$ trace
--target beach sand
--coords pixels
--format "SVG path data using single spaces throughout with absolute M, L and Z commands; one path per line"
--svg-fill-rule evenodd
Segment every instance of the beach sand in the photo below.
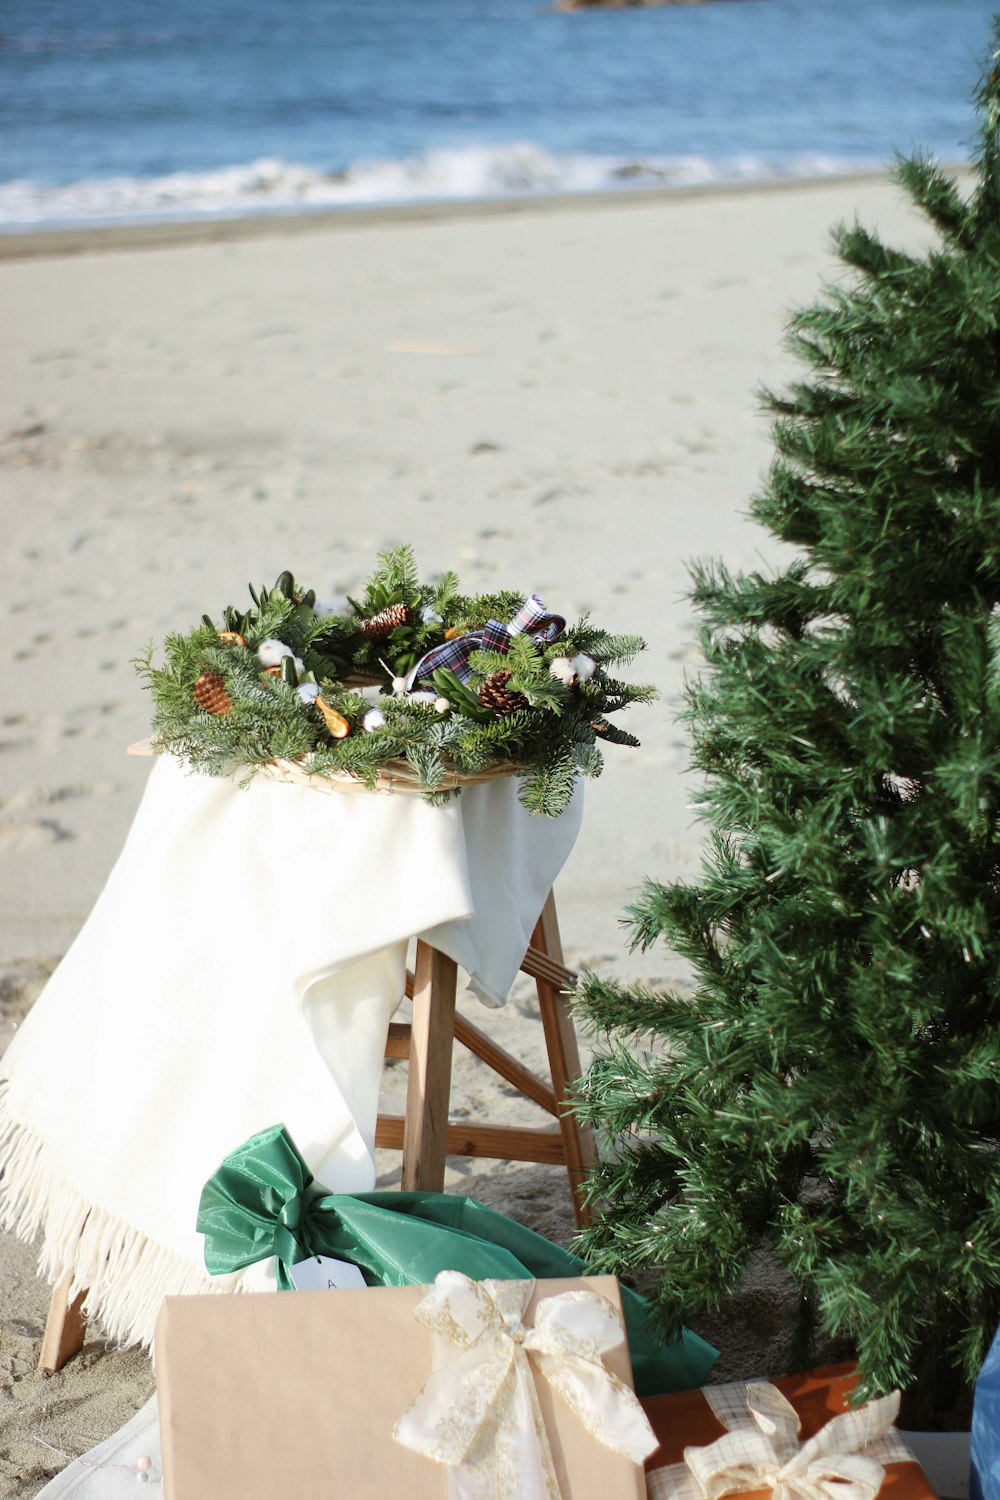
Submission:
M 928 231 L 885 180 L 864 179 L 766 190 L 308 221 L 221 232 L 86 236 L 0 241 L 0 291 L 6 350 L 0 378 L 0 471 L 4 496 L 0 844 L 0 1050 L 85 919 L 122 844 L 149 768 L 123 752 L 148 732 L 148 707 L 129 662 L 150 641 L 246 598 L 246 581 L 270 582 L 284 566 L 328 596 L 357 587 L 382 546 L 410 539 L 425 573 L 452 566 L 470 591 L 503 586 L 539 592 L 552 610 L 645 635 L 651 647 L 634 672 L 661 685 L 662 702 L 632 716 L 642 750 L 609 749 L 604 777 L 588 786 L 584 830 L 557 890 L 567 961 L 624 977 L 683 981 L 682 967 L 665 952 L 628 956 L 619 918 L 641 879 L 693 876 L 702 835 L 692 816 L 684 732 L 673 721 L 685 674 L 699 662 L 684 563 L 710 555 L 747 569 L 776 560 L 775 544 L 745 520 L 745 507 L 769 460 L 769 434 L 754 393 L 794 372 L 780 341 L 789 310 L 815 298 L 822 278 L 840 274 L 830 252 L 829 226 L 856 215 L 904 247 L 924 245 Z M 0 1236 L 0 1496 L 31 1496 L 65 1460 L 37 1440 L 76 1455 L 123 1423 L 153 1389 L 145 1356 L 107 1350 L 95 1329 L 84 1354 L 51 1380 L 34 1369 L 49 1290 L 35 1277 L 32 1249 Z M 725 1348 L 719 1374 L 775 1372 L 787 1356 L 793 1295 L 773 1268 L 759 1264 L 734 1304 L 696 1327 Z M 555 1168 L 453 1161 L 448 1182 L 565 1243 L 573 1232 L 568 1199 Z M 524 1109 L 462 1056 L 456 1066 L 453 1113 L 524 1119 Z M 540 1063 L 542 1040 L 526 985 L 489 1021 L 500 1041 Z M 387 1070 L 386 1098 L 400 1094 L 401 1067 Z M 394 1157 L 382 1154 L 383 1182 L 399 1181 Z

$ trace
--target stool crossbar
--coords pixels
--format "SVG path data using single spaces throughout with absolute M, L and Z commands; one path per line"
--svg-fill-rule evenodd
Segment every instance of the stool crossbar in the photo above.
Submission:
M 520 968 L 535 980 L 552 1082 L 548 1083 L 455 1010 L 457 971 L 455 962 L 418 939 L 414 975 L 407 975 L 407 991 L 413 1002 L 412 1022 L 391 1024 L 386 1056 L 409 1059 L 406 1116 L 379 1116 L 375 1146 L 403 1151 L 402 1189 L 442 1192 L 447 1155 L 527 1161 L 565 1166 L 579 1226 L 589 1221 L 582 1195 L 582 1179 L 594 1156 L 592 1133 L 568 1110 L 568 1089 L 581 1072 L 577 1037 L 562 994 L 576 977 L 564 964 L 554 900 L 550 892 Z M 532 1128 L 480 1123 L 451 1123 L 448 1117 L 453 1041 L 458 1041 L 518 1091 L 554 1117 L 554 1127 Z

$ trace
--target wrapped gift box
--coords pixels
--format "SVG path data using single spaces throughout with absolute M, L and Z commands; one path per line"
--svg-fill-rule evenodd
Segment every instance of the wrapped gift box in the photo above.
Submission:
M 393 1440 L 393 1428 L 433 1372 L 433 1336 L 413 1315 L 427 1288 L 409 1287 L 165 1299 L 157 1325 L 156 1356 L 165 1500 L 313 1500 L 320 1494 L 349 1500 L 447 1500 L 446 1469 Z M 643 1468 L 593 1439 L 531 1365 L 563 1500 L 645 1500 Z M 614 1277 L 536 1282 L 523 1322 L 530 1326 L 538 1301 L 565 1291 L 595 1291 L 621 1309 Z M 604 1354 L 606 1368 L 629 1386 L 633 1383 L 626 1341 Z
M 667 1500 L 669 1489 L 658 1472 L 683 1461 L 685 1447 L 710 1445 L 727 1432 L 709 1406 L 702 1391 L 696 1390 L 642 1399 L 642 1403 L 661 1445 L 646 1462 L 650 1500 Z M 850 1409 L 850 1395 L 856 1383 L 855 1366 L 839 1364 L 769 1381 L 791 1402 L 801 1422 L 800 1440 L 805 1443 L 831 1420 Z M 935 1500 L 934 1494 L 916 1460 L 888 1464 L 878 1500 Z M 745 1491 L 734 1500 L 768 1500 L 770 1490 Z

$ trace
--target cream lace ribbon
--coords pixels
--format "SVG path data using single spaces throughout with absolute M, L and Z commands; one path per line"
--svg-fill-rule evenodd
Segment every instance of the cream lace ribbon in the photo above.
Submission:
M 729 1429 L 726 1435 L 707 1446 L 686 1448 L 683 1462 L 655 1471 L 648 1476 L 648 1500 L 716 1500 L 728 1494 L 770 1489 L 774 1500 L 873 1500 L 883 1481 L 885 1463 L 906 1461 L 912 1457 L 898 1433 L 891 1429 L 901 1400 L 898 1391 L 833 1418 L 806 1443 L 799 1445 L 800 1422 L 794 1408 L 774 1386 L 766 1382 L 703 1388 L 703 1394 L 721 1424 Z
M 657 1440 L 633 1391 L 604 1367 L 601 1353 L 621 1342 L 623 1331 L 619 1313 L 605 1297 L 582 1289 L 542 1299 L 535 1308 L 534 1328 L 521 1321 L 535 1284 L 530 1281 L 475 1281 L 456 1271 L 442 1271 L 415 1311 L 417 1318 L 445 1343 L 435 1340 L 437 1368 L 394 1430 L 397 1441 L 448 1467 L 449 1491 L 460 1500 L 559 1500 L 560 1494 L 528 1356 L 593 1437 L 639 1464 L 657 1447 Z

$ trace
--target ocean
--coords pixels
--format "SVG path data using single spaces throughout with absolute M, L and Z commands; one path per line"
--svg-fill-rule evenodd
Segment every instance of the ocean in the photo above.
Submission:
M 702 5 L 561 13 L 536 0 L 4 0 L 0 7 L 0 229 L 342 207 L 808 177 L 881 169 L 894 153 L 926 148 L 950 165 L 966 161 L 975 124 L 971 96 L 988 43 L 994 0 L 722 0 Z

